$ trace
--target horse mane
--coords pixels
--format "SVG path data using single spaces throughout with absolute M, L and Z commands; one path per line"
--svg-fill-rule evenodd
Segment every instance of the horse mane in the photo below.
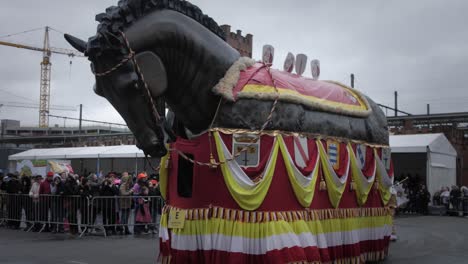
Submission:
M 106 9 L 105 13 L 103 13 L 96 15 L 96 21 L 100 23 L 98 27 L 98 33 L 105 33 L 105 31 L 115 34 L 132 24 L 142 17 L 156 10 L 162 10 L 167 9 L 179 12 L 193 19 L 211 31 L 223 40 L 225 40 L 223 29 L 210 17 L 206 15 L 196 6 L 185 0 L 120 0 L 117 6 L 112 6 Z
M 150 13 L 157 10 L 164 10 L 166 9 L 175 11 L 185 15 L 193 19 L 208 29 L 223 40 L 225 40 L 224 31 L 212 18 L 206 15 L 196 6 L 184 0 L 120 0 L 117 6 L 112 6 L 106 9 L 105 13 L 98 14 L 95 19 L 99 23 L 96 36 L 90 38 L 88 42 L 88 49 L 86 54 L 91 57 L 100 55 L 105 50 L 112 50 L 125 55 L 129 52 L 121 48 L 124 41 L 120 39 L 119 32 L 123 30 L 141 18 Z

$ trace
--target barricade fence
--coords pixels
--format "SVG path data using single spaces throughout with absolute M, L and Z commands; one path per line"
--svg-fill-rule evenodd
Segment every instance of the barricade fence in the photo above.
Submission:
M 160 217 L 164 202 L 160 196 L 102 196 L 88 197 L 76 195 L 69 196 L 65 195 L 40 195 L 36 197 L 31 197 L 26 194 L 0 194 L 0 225 L 5 225 L 11 228 L 18 229 L 22 228 L 26 231 L 45 232 L 68 232 L 82 236 L 88 233 L 101 233 L 105 236 L 112 234 L 136 234 L 157 233 L 158 231 Z

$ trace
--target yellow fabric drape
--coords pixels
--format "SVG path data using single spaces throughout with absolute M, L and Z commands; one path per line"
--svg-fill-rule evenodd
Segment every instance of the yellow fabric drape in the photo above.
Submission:
M 159 185 L 162 198 L 166 200 L 167 190 L 168 170 L 166 164 L 169 159 L 170 155 L 170 152 L 168 152 L 165 156 L 161 158 L 160 164 L 159 175 Z
M 308 185 L 304 186 L 296 179 L 295 174 L 293 167 L 296 164 L 291 163 L 288 157 L 288 151 L 282 136 L 279 136 L 278 138 L 281 151 L 290 182 L 296 197 L 298 201 L 303 207 L 308 208 L 311 204 L 314 196 L 314 192 L 316 187 L 317 177 L 319 169 L 315 168 L 311 177 L 312 179 Z M 319 162 L 317 162 L 316 167 L 319 166 Z M 300 175 L 301 178 L 304 175 Z
M 319 152 L 322 168 L 322 172 L 324 176 L 327 186 L 327 190 L 330 202 L 334 208 L 337 208 L 340 202 L 341 198 L 346 186 L 346 181 L 342 184 L 336 183 L 334 179 L 334 175 L 335 173 L 332 166 L 329 162 L 328 156 L 322 144 L 319 139 L 317 139 Z
M 374 149 L 374 153 L 377 165 L 376 170 L 376 175 L 379 185 L 378 187 L 382 201 L 384 205 L 387 205 L 390 200 L 391 196 L 391 185 L 390 187 L 384 186 L 386 185 L 383 180 L 383 177 L 388 177 L 388 174 L 383 165 L 382 165 L 376 149 Z
M 348 150 L 350 161 L 351 166 L 352 178 L 356 185 L 356 197 L 359 205 L 361 205 L 361 206 L 366 203 L 369 194 L 371 190 L 373 185 L 373 181 L 369 182 L 366 182 L 366 178 L 363 174 L 360 168 L 358 167 L 356 157 L 351 145 L 349 143 L 348 145 Z M 374 164 L 376 161 L 374 158 Z M 373 165 L 376 166 L 375 164 Z
M 275 140 L 270 157 L 271 166 L 264 169 L 268 170 L 264 174 L 263 178 L 251 188 L 244 188 L 237 183 L 231 170 L 224 154 L 222 147 L 223 143 L 218 131 L 214 133 L 217 151 L 219 159 L 222 164 L 220 165 L 225 183 L 231 195 L 241 208 L 245 210 L 256 210 L 263 202 L 267 194 L 272 181 L 273 175 L 275 171 L 276 164 L 279 148 L 278 140 Z

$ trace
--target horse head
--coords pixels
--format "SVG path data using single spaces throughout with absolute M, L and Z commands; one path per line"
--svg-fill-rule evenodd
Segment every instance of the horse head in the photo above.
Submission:
M 69 35 L 64 35 L 68 42 L 79 51 L 84 52 L 91 62 L 91 68 L 96 77 L 96 82 L 94 88 L 96 94 L 106 98 L 122 116 L 137 139 L 138 145 L 145 153 L 154 157 L 159 157 L 165 155 L 167 151 L 164 142 L 168 139 L 164 128 L 163 117 L 164 113 L 157 113 L 163 116 L 158 118 L 154 114 L 152 102 L 157 98 L 162 95 L 167 87 L 167 79 L 164 66 L 158 56 L 151 52 L 147 51 L 132 53 L 125 46 L 125 38 L 106 32 L 97 35 L 86 42 Z M 139 74 L 145 78 L 145 84 Z M 151 74 L 147 74 L 150 68 L 152 70 Z M 148 97 L 151 96 L 153 100 Z
M 119 2 L 119 6 L 106 9 L 106 13 L 97 15 L 96 19 L 99 23 L 97 34 L 86 42 L 69 35 L 65 35 L 66 40 L 75 48 L 85 54 L 91 62 L 91 68 L 96 77 L 95 92 L 109 101 L 124 119 L 138 141 L 138 145 L 145 153 L 157 158 L 166 154 L 165 143 L 168 137 L 166 132 L 170 130 L 164 124 L 164 106 L 161 107 L 160 118 L 155 116 L 152 103 L 162 97 L 175 114 L 178 121 L 193 132 L 199 132 L 206 129 L 215 111 L 218 97 L 211 93 L 211 88 L 221 79 L 228 68 L 240 55 L 222 39 L 223 31 L 212 19 L 202 14 L 198 7 L 182 0 L 158 1 L 124 0 Z

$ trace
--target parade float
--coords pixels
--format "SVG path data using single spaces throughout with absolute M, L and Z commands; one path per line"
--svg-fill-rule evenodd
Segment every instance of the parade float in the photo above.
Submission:
M 356 90 L 336 82 L 317 80 L 318 64 L 314 61 L 314 78 L 306 78 L 292 72 L 290 56 L 284 72 L 271 68 L 271 57 L 259 62 L 241 56 L 224 41 L 222 29 L 197 7 L 185 1 L 173 0 L 127 0 L 95 17 L 99 23 L 97 33 L 86 42 L 70 35 L 65 36 L 69 43 L 89 57 L 96 80 L 95 93 L 106 98 L 124 118 L 146 155 L 161 158 L 160 179 L 161 193 L 167 203 L 162 212 L 160 228 L 160 260 L 164 263 L 359 263 L 384 260 L 387 255 L 392 221 L 388 205 L 393 177 L 393 171 L 388 144 L 388 133 L 385 116 L 373 101 Z M 170 110 L 167 119 L 160 104 L 162 98 Z M 273 53 L 265 52 L 267 58 Z

